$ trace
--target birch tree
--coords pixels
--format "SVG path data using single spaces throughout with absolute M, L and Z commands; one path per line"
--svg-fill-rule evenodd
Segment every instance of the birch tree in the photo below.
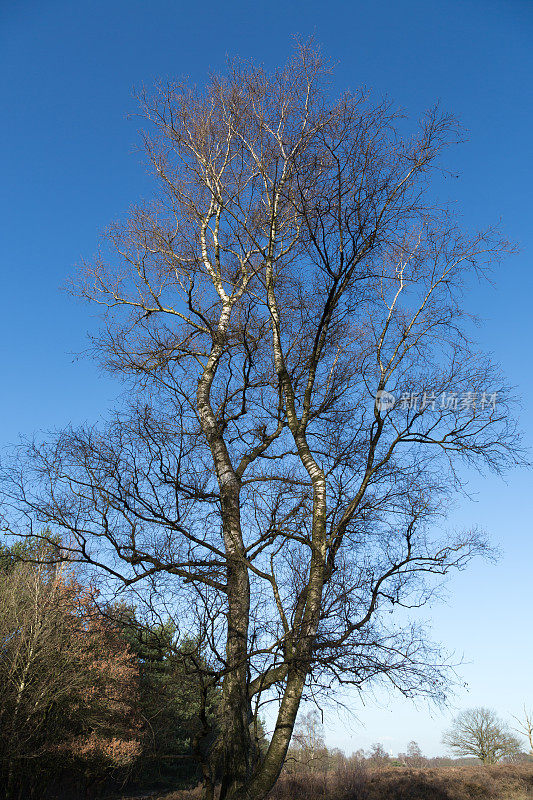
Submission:
M 528 742 L 530 755 L 533 755 L 533 712 L 526 707 L 524 703 L 522 717 L 512 716 L 518 726 L 515 731 L 526 737 Z
M 11 471 L 5 502 L 19 509 L 25 525 L 38 521 L 69 537 L 74 557 L 90 564 L 136 594 L 164 603 L 185 631 L 202 640 L 209 657 L 198 668 L 207 687 L 221 686 L 222 800 L 263 799 L 280 774 L 301 700 L 341 686 L 387 681 L 403 693 L 442 698 L 447 683 L 442 655 L 417 622 L 394 623 L 394 609 L 418 607 L 428 601 L 442 577 L 488 547 L 477 529 L 444 534 L 449 498 L 462 487 L 466 467 L 499 470 L 519 459 L 504 379 L 469 340 L 470 320 L 461 307 L 462 293 L 510 248 L 494 228 L 466 235 L 448 208 L 435 202 L 430 190 L 444 150 L 460 138 L 455 119 L 434 107 L 407 133 L 408 124 L 393 104 L 358 90 L 332 99 L 329 68 L 314 48 L 302 44 L 285 67 L 270 73 L 253 64 L 235 61 L 200 90 L 185 82 L 163 83 L 138 97 L 146 125 L 143 143 L 156 188 L 151 201 L 134 206 L 126 218 L 112 226 L 97 258 L 82 267 L 73 291 L 103 308 L 105 324 L 93 343 L 98 363 L 125 381 L 128 397 L 106 426 L 65 430 L 57 438 L 32 443 Z M 267 749 L 258 748 L 254 722 L 266 703 L 273 703 L 275 720 Z M 212 799 L 215 785 L 206 766 L 205 796 Z

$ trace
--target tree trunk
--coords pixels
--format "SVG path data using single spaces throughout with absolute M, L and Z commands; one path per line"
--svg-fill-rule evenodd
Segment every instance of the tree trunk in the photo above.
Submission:
M 252 716 L 248 688 L 248 672 L 247 655 L 250 597 L 249 575 L 244 558 L 244 549 L 240 526 L 239 492 L 237 487 L 223 493 L 223 518 L 224 534 L 228 556 L 227 576 L 228 596 L 226 658 L 227 671 L 223 684 L 221 729 L 223 754 L 223 774 L 220 799 L 233 798 L 250 780 L 253 767 L 253 748 L 250 727 Z

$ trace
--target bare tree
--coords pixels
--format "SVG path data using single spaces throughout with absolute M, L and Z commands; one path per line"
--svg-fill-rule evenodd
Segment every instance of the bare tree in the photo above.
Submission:
M 139 97 L 149 130 L 143 137 L 148 160 L 160 190 L 152 203 L 134 207 L 127 220 L 113 226 L 101 255 L 84 269 L 76 291 L 105 310 L 105 328 L 93 345 L 101 364 L 128 382 L 130 401 L 104 429 L 66 430 L 52 441 L 34 442 L 13 467 L 4 503 L 21 509 L 24 525 L 38 520 L 71 536 L 73 556 L 99 569 L 139 595 L 175 608 L 181 625 L 201 638 L 209 655 L 204 681 L 222 686 L 222 800 L 265 797 L 283 766 L 301 700 L 333 686 L 387 680 L 408 696 L 416 692 L 439 699 L 447 686 L 442 654 L 416 623 L 395 627 L 386 611 L 425 604 L 441 577 L 487 547 L 476 529 L 439 538 L 450 494 L 463 485 L 463 464 L 499 470 L 518 459 L 506 388 L 498 372 L 470 343 L 460 302 L 462 289 L 510 248 L 493 229 L 468 236 L 459 231 L 451 213 L 428 197 L 429 179 L 444 148 L 458 139 L 455 119 L 433 108 L 407 137 L 402 117 L 388 101 L 374 101 L 365 92 L 347 93 L 334 103 L 327 87 L 329 70 L 312 47 L 300 46 L 287 66 L 270 75 L 253 64 L 234 62 L 201 92 L 185 83 L 163 84 Z M 276 703 L 276 719 L 267 751 L 261 755 L 255 743 L 254 721 L 265 702 Z M 213 796 L 213 784 L 206 778 L 206 797 Z
M 381 742 L 373 743 L 368 753 L 368 759 L 369 763 L 378 768 L 382 768 L 390 764 L 390 755 Z
M 478 758 L 485 764 L 493 764 L 505 757 L 510 757 L 518 754 L 521 750 L 519 741 L 510 732 L 506 725 L 499 719 L 494 711 L 480 707 L 466 710 L 456 717 L 449 731 L 445 733 L 442 741 L 453 754 L 461 756 L 474 756 Z
M 513 716 L 513 719 L 518 723 L 518 727 L 515 730 L 519 733 L 527 738 L 530 750 L 530 754 L 533 755 L 533 712 L 527 709 L 526 705 L 524 704 L 522 717 Z
M 411 740 L 408 745 L 405 753 L 398 754 L 398 760 L 403 764 L 410 767 L 420 768 L 426 764 L 427 760 L 423 755 L 419 745 L 415 740 Z
M 327 770 L 329 754 L 325 744 L 323 733 L 323 725 L 318 711 L 313 709 L 300 716 L 294 730 L 291 752 L 292 766 L 300 770 L 314 772 Z
M 140 726 L 136 716 L 138 670 L 122 637 L 99 615 L 93 592 L 80 584 L 64 564 L 56 568 L 46 565 L 46 559 L 52 554 L 35 547 L 29 554 L 33 563 L 12 563 L 7 569 L 0 558 L 0 679 L 2 687 L 0 706 L 0 790 L 7 800 L 22 796 L 29 783 L 37 791 L 51 779 L 49 767 L 54 764 L 57 771 L 53 779 L 57 782 L 66 761 L 79 777 L 102 779 L 107 772 L 134 762 L 140 751 Z M 0 556 L 14 555 L 4 551 Z

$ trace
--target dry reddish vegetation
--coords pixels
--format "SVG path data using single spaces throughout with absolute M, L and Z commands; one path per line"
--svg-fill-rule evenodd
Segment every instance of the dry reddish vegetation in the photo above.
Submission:
M 281 778 L 270 796 L 271 800 L 528 800 L 533 797 L 533 764 L 521 765 L 498 765 L 490 766 L 472 765 L 418 769 L 388 768 L 379 770 L 365 769 L 350 769 L 328 774 L 313 774 L 285 776 Z M 198 786 L 195 790 L 170 793 L 157 800 L 201 800 L 202 792 Z

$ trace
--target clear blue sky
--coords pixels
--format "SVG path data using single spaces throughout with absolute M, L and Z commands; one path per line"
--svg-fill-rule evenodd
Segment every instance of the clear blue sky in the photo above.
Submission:
M 124 116 L 134 109 L 131 88 L 163 76 L 187 74 L 201 83 L 209 69 L 222 68 L 227 54 L 250 55 L 270 66 L 287 57 L 291 35 L 315 33 L 326 54 L 338 62 L 336 81 L 340 89 L 364 84 L 389 94 L 415 116 L 437 99 L 461 118 L 471 141 L 450 155 L 449 165 L 462 175 L 444 187 L 462 208 L 469 227 L 502 220 L 508 235 L 522 244 L 521 254 L 508 260 L 495 277 L 496 288 L 478 287 L 467 301 L 487 322 L 478 335 L 483 347 L 494 352 L 523 399 L 523 423 L 529 444 L 533 440 L 531 354 L 533 288 L 531 210 L 532 162 L 533 4 L 528 0 L 408 0 L 301 2 L 172 2 L 168 0 L 76 0 L 2 0 L 0 7 L 0 67 L 3 122 L 0 129 L 1 187 L 0 195 L 2 294 L 0 325 L 2 391 L 0 395 L 1 444 L 13 442 L 19 434 L 97 418 L 111 405 L 119 387 L 100 376 L 88 361 L 74 359 L 94 323 L 90 310 L 58 291 L 76 262 L 96 249 L 98 232 L 151 187 L 135 150 L 137 123 Z M 479 502 L 461 505 L 453 523 L 483 523 L 505 552 L 498 567 L 478 564 L 449 584 L 449 604 L 431 610 L 435 634 L 469 662 L 459 671 L 469 686 L 455 697 L 456 708 L 485 703 L 505 715 L 518 712 L 524 700 L 533 705 L 531 612 L 533 569 L 531 473 L 515 472 L 503 480 L 474 481 Z M 439 738 L 454 709 L 436 713 L 383 697 L 380 704 L 352 702 L 361 723 L 348 725 L 328 714 L 328 741 L 350 751 L 379 740 L 396 753 L 414 737 L 428 754 L 440 751 Z

